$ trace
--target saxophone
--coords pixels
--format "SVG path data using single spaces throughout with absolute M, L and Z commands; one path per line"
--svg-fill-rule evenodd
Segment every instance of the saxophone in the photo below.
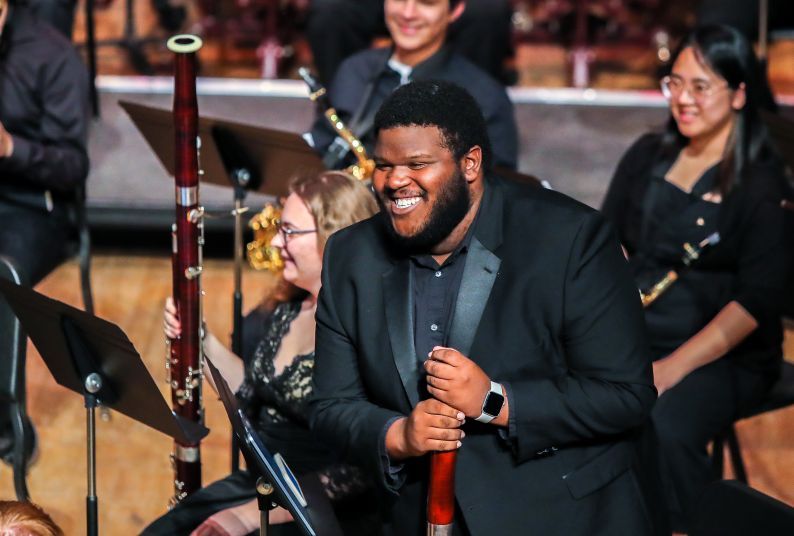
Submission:
M 684 267 L 677 271 L 673 270 L 668 271 L 665 275 L 646 292 L 640 291 L 641 300 L 643 307 L 648 307 L 654 302 L 678 280 L 680 276 L 680 272 L 691 267 L 701 256 L 704 251 L 720 242 L 720 234 L 716 232 L 710 235 L 694 246 L 689 243 L 683 244 L 684 254 L 681 261 Z
M 309 87 L 311 100 L 319 104 L 323 110 L 324 115 L 334 130 L 348 145 L 357 159 L 357 163 L 348 167 L 346 171 L 358 180 L 370 180 L 376 166 L 374 161 L 368 157 L 365 147 L 339 117 L 335 109 L 331 107 L 326 94 L 326 89 L 319 84 L 306 68 L 300 68 L 299 73 Z M 263 210 L 252 218 L 249 222 L 249 226 L 254 232 L 254 240 L 246 245 L 246 255 L 250 265 L 257 270 L 268 270 L 272 272 L 279 272 L 283 267 L 283 262 L 277 249 L 270 246 L 270 242 L 277 232 L 277 227 L 281 213 L 279 209 L 272 205 L 266 205 Z
M 200 38 L 190 35 L 177 35 L 168 40 L 167 46 L 175 55 L 175 79 L 174 102 L 176 223 L 172 227 L 172 241 L 173 295 L 182 329 L 181 337 L 170 342 L 166 361 L 167 377 L 172 393 L 172 405 L 175 413 L 189 420 L 201 423 L 204 417 L 202 404 L 201 339 L 201 292 L 200 277 L 202 270 L 203 210 L 199 205 L 199 163 L 198 110 L 196 92 L 196 71 L 195 54 L 203 46 Z M 171 507 L 201 487 L 200 443 L 183 444 L 176 440 L 171 458 L 175 474 L 175 492 L 170 502 Z
M 320 106 L 326 119 L 334 130 L 348 145 L 357 159 L 357 163 L 347 168 L 347 172 L 359 180 L 367 180 L 371 178 L 375 168 L 375 162 L 368 157 L 364 145 L 343 122 L 338 115 L 337 111 L 331 106 L 327 96 L 327 91 L 311 74 L 307 68 L 301 67 L 298 72 L 308 86 L 310 91 L 309 98 Z

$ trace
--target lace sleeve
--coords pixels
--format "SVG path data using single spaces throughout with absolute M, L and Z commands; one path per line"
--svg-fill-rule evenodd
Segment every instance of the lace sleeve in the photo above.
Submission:
M 319 472 L 318 476 L 328 498 L 333 502 L 338 502 L 353 496 L 361 494 L 372 488 L 372 484 L 361 469 L 352 465 L 342 464 L 338 464 L 329 467 L 324 470 Z

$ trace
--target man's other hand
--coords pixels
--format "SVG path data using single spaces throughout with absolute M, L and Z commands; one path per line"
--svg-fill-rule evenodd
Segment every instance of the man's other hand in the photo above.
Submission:
M 394 460 L 400 460 L 420 456 L 432 451 L 448 451 L 458 449 L 461 445 L 461 441 L 465 435 L 463 431 L 459 429 L 465 420 L 463 413 L 436 399 L 428 399 L 418 403 L 409 416 L 395 421 L 388 429 L 386 435 L 386 448 L 390 458 Z
M 475 418 L 481 415 L 483 402 L 490 389 L 490 379 L 476 363 L 454 349 L 437 346 L 433 348 L 428 359 L 424 364 L 427 375 L 428 392 L 436 399 L 463 412 L 467 418 Z

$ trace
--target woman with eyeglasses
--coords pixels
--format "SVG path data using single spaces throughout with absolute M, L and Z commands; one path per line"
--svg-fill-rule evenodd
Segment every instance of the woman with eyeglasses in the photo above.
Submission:
M 773 152 L 759 112 L 775 105 L 750 45 L 736 30 L 723 26 L 708 26 L 694 31 L 684 42 L 673 61 L 671 73 L 662 80 L 662 90 L 668 101 L 671 114 L 665 132 L 643 135 L 621 159 L 601 210 L 616 226 L 639 289 L 647 290 L 670 270 L 680 270 L 680 279 L 645 310 L 655 381 L 659 396 L 651 418 L 658 436 L 662 475 L 673 530 L 683 532 L 689 530 L 692 512 L 705 485 L 714 478 L 706 450 L 709 441 L 737 418 L 741 411 L 761 399 L 779 374 L 782 356 L 781 302 L 787 271 L 787 244 L 784 234 L 784 214 L 780 204 L 787 191 L 782 165 Z M 685 243 L 696 244 L 718 231 L 721 240 L 687 270 L 681 270 Z
M 234 355 L 211 333 L 205 333 L 204 352 L 221 372 L 236 395 L 239 403 L 270 450 L 281 453 L 297 477 L 317 478 L 338 515 L 346 534 L 371 534 L 366 525 L 366 507 L 362 508 L 359 496 L 367 489 L 367 481 L 356 468 L 336 463 L 331 453 L 313 439 L 308 428 L 307 403 L 310 395 L 315 345 L 315 310 L 320 287 L 323 248 L 328 237 L 338 230 L 377 213 L 376 201 L 367 186 L 342 172 L 334 171 L 294 180 L 284 204 L 278 233 L 270 244 L 279 249 L 284 262 L 283 280 L 290 288 L 280 288 L 266 315 L 253 314 L 246 318 L 245 331 L 260 333 L 257 344 L 244 344 L 243 358 Z M 259 519 L 254 478 L 246 471 L 237 472 L 194 493 L 144 530 L 143 535 L 244 536 L 259 529 Z M 278 508 L 270 512 L 271 534 L 299 534 L 286 510 Z M 167 338 L 179 337 L 180 327 L 173 302 L 169 297 L 164 310 L 164 328 Z M 353 498 L 358 504 L 352 508 Z

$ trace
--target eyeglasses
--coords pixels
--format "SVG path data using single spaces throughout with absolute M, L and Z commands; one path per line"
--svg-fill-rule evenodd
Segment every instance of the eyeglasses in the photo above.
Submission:
M 727 83 L 716 87 L 705 81 L 695 81 L 688 85 L 684 80 L 677 76 L 666 76 L 661 79 L 660 84 L 661 90 L 666 99 L 670 100 L 674 98 L 678 98 L 686 89 L 692 98 L 700 105 L 710 98 L 717 92 L 728 87 Z
M 303 230 L 286 227 L 282 221 L 278 220 L 275 223 L 275 224 L 279 233 L 281 235 L 284 242 L 288 242 L 291 237 L 295 235 L 300 235 L 312 233 L 317 232 L 317 229 L 307 229 Z

